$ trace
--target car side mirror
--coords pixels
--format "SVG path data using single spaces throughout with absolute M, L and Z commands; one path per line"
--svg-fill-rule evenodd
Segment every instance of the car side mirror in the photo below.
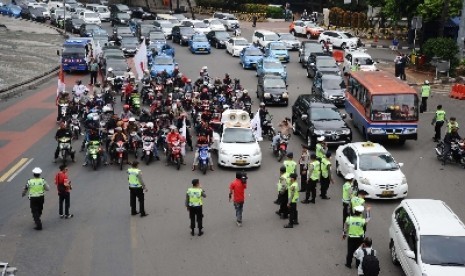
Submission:
M 287 65 L 283 65 L 284 68 L 287 68 Z
M 341 115 L 342 119 L 346 119 L 347 117 L 347 113 L 346 115 L 345 113 Z
M 411 250 L 405 250 L 405 256 L 409 258 L 414 259 L 416 258 L 415 253 Z
M 301 117 L 301 119 L 305 121 L 306 119 L 307 121 L 308 115 L 307 114 L 303 114 Z
M 403 167 L 404 165 L 404 163 L 399 163 L 399 165 L 398 163 L 399 167 Z

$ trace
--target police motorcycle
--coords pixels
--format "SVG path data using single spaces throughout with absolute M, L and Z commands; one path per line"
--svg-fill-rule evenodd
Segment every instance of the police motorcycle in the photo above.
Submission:
M 273 149 L 273 153 L 277 158 L 279 163 L 280 162 L 281 162 L 285 155 L 286 157 L 287 153 L 287 150 L 289 141 L 289 137 L 288 135 L 284 135 L 281 133 L 279 133 L 280 136 L 278 142 L 274 147 Z
M 459 164 L 465 168 L 465 140 L 460 140 L 462 141 L 456 141 L 451 143 L 451 147 L 447 155 L 448 156 L 444 156 L 445 146 L 444 142 L 440 141 L 437 145 L 435 149 L 437 159 L 443 162 L 444 165 L 446 162 Z
M 197 150 L 199 151 L 198 162 L 199 166 L 199 170 L 205 175 L 209 166 L 210 166 L 209 153 L 210 150 L 208 146 L 202 146 Z
M 273 117 L 271 114 L 267 113 L 263 122 L 262 123 L 262 136 L 264 137 L 268 137 L 268 138 L 271 142 L 272 138 L 276 135 L 276 132 L 272 124 L 272 121 Z

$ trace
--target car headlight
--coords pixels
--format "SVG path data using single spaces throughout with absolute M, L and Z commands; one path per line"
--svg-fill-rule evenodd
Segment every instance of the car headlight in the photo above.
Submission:
M 123 51 L 126 51 L 126 48 L 122 48 Z
M 125 23 L 125 20 L 121 19 L 120 21 L 121 23 Z
M 188 37 L 183 35 L 182 38 L 183 39 L 188 39 Z
M 283 92 L 282 95 L 283 98 L 288 98 L 288 93 L 287 92 Z
M 264 97 L 266 98 L 270 98 L 271 96 L 271 94 L 269 93 L 264 93 Z
M 324 130 L 314 130 L 314 134 L 317 135 L 322 136 L 320 135 L 324 135 L 325 131 L 324 133 Z
M 386 132 L 381 128 L 369 128 L 368 131 L 369 129 L 369 133 L 374 134 L 383 134 Z
M 401 185 L 407 185 L 407 180 L 405 176 L 403 176 L 402 179 Z
M 343 135 L 349 135 L 351 131 L 349 130 L 351 129 L 343 129 L 342 132 Z
M 359 180 L 360 183 L 364 185 L 370 185 L 370 183 L 368 179 L 366 178 L 361 177 Z

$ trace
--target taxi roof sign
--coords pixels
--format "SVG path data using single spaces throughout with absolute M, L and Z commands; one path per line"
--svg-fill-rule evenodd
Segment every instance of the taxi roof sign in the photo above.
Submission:
M 375 147 L 375 144 L 373 142 L 369 141 L 368 141 L 366 142 L 365 142 L 361 144 L 363 148 L 364 147 Z

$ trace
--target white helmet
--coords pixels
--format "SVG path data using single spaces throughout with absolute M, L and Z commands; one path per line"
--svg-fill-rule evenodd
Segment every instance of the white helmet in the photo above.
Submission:
M 108 67 L 108 72 L 112 72 L 113 70 L 114 69 L 110 67 L 109 69 Z
M 129 120 L 129 122 L 135 122 L 136 121 L 134 117 L 130 117 Z
M 203 70 L 201 71 L 207 71 L 208 69 L 208 67 L 207 66 L 203 66 L 201 69 Z
M 155 125 L 151 122 L 149 122 L 145 125 L 149 128 L 153 128 L 154 126 Z
M 113 111 L 112 110 L 112 108 L 108 106 L 104 106 L 102 109 L 102 110 L 104 113 L 109 112 Z
M 364 207 L 365 206 L 362 205 L 354 207 L 354 211 L 361 213 L 364 211 Z
M 149 73 L 151 72 L 147 69 L 145 69 L 144 72 L 148 74 Z
M 248 90 L 244 89 L 243 90 L 242 92 L 245 94 L 248 94 Z
M 428 82 L 430 81 L 426 80 L 425 79 L 424 84 L 428 85 L 430 83 Z
M 98 114 L 94 114 L 93 116 L 93 120 L 96 121 L 100 120 L 99 119 L 99 115 Z
M 32 171 L 33 174 L 41 174 L 42 172 L 41 168 L 37 167 L 35 167 Z

